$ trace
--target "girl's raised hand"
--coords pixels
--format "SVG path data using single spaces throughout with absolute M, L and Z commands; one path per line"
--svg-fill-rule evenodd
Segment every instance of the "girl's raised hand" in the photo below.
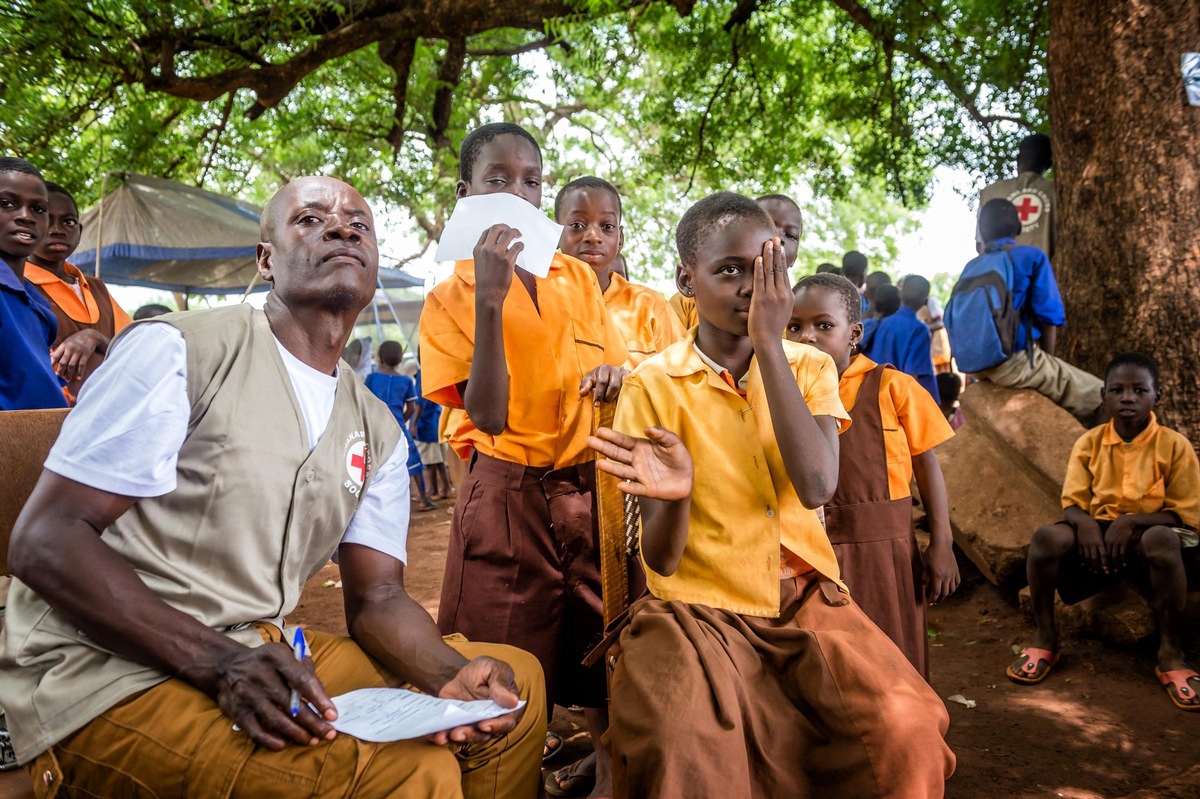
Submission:
M 598 428 L 597 435 L 588 437 L 587 444 L 608 460 L 597 460 L 597 468 L 620 479 L 617 487 L 627 494 L 666 501 L 677 501 L 690 497 L 693 484 L 693 464 L 689 453 L 676 434 L 657 426 L 645 428 L 646 438 L 635 438 L 608 428 Z
M 785 252 L 779 238 L 775 237 L 764 243 L 762 256 L 756 257 L 754 264 L 753 287 L 748 324 L 748 334 L 756 352 L 768 345 L 779 343 L 784 337 L 787 325 L 791 317 L 795 299 L 788 276 Z

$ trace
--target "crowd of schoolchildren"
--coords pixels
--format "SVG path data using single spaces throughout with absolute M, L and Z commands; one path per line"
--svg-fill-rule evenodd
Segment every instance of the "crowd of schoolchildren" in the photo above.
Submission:
M 1049 258 L 1049 240 L 1025 244 L 1026 233 L 1048 236 L 1052 190 L 1037 189 L 1049 164 L 1048 140 L 1036 135 L 1023 142 L 1014 185 L 987 188 L 978 216 L 979 255 L 968 264 L 943 310 L 920 275 L 893 283 L 856 251 L 792 283 L 803 223 L 800 207 L 787 196 L 718 192 L 695 203 L 678 222 L 676 292 L 669 300 L 624 275 L 621 194 L 601 177 L 579 177 L 559 189 L 552 210 L 565 232 L 546 278 L 516 266 L 521 231 L 496 224 L 427 296 L 420 323 L 420 372 L 402 374 L 403 347 L 386 341 L 366 385 L 391 408 L 408 439 L 412 477 L 431 476 L 414 494 L 422 508 L 452 496 L 439 429 L 467 468 L 455 501 L 438 620 L 442 633 L 518 646 L 537 656 L 545 675 L 548 705 L 583 707 L 595 750 L 587 758 L 550 774 L 543 787 L 550 796 L 939 796 L 956 760 L 944 741 L 948 713 L 930 686 L 926 608 L 959 586 L 945 485 L 935 450 L 965 422 L 956 400 L 966 381 L 1036 389 L 1091 426 L 1074 447 L 1062 492 L 1063 518 L 1034 532 L 1027 562 L 1037 631 L 1006 674 L 1021 684 L 1045 680 L 1059 658 L 1053 596 L 1075 603 L 1129 574 L 1148 585 L 1160 630 L 1157 672 L 1172 702 L 1186 710 L 1199 710 L 1200 677 L 1184 663 L 1181 642 L 1186 558 L 1200 521 L 1200 468 L 1190 442 L 1154 418 L 1162 388 L 1156 361 L 1140 353 L 1116 353 L 1101 380 L 1055 357 L 1055 330 L 1067 321 Z M 104 356 L 109 340 L 131 321 L 100 283 L 67 262 L 79 240 L 79 215 L 71 195 L 19 159 L 0 159 L 0 347 L 0 409 L 66 407 Z M 505 191 L 541 207 L 544 174 L 538 142 L 519 126 L 501 123 L 476 128 L 461 144 L 458 198 Z M 647 589 L 605 630 L 597 523 L 597 469 L 612 475 L 640 508 L 641 532 L 631 563 Z M 922 553 L 913 530 L 914 483 L 927 520 L 930 541 Z M 595 425 L 600 405 L 617 403 L 611 428 Z M 543 760 L 558 755 L 563 739 L 548 735 Z

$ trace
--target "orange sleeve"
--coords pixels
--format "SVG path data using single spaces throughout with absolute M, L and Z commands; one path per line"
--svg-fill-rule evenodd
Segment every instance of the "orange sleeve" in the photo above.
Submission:
M 1165 499 L 1163 510 L 1176 513 L 1184 525 L 1194 530 L 1200 523 L 1200 465 L 1195 452 L 1186 438 L 1180 436 L 1174 443 L 1171 463 L 1166 471 L 1165 482 Z
M 928 391 L 907 374 L 891 369 L 885 371 L 885 379 L 896 413 L 898 422 L 906 437 L 911 456 L 919 455 L 954 437 L 953 430 Z
M 668 305 L 676 314 L 682 325 L 685 329 L 689 329 L 698 322 L 694 299 L 690 297 L 686 297 L 677 291 L 668 301 Z
M 132 319 L 116 301 L 112 298 L 110 292 L 110 297 L 114 319 L 114 334 L 121 332 L 122 329 L 132 323 Z
M 649 395 L 638 376 L 630 375 L 624 382 L 619 398 L 612 429 L 630 436 L 644 438 L 646 427 L 659 425 L 659 419 L 653 408 Z
M 426 297 L 419 324 L 423 397 L 448 408 L 464 408 L 463 400 L 456 386 L 469 378 L 474 348 L 473 343 L 456 320 L 451 308 L 443 302 L 443 297 L 436 289 Z
M 850 427 L 850 418 L 840 399 L 838 377 L 836 365 L 828 355 L 814 350 L 811 354 L 806 352 L 797 365 L 797 380 L 807 405 L 814 416 L 830 416 L 837 420 L 839 433 Z
M 654 343 L 658 352 L 662 351 L 679 339 L 686 333 L 686 329 L 680 319 L 667 302 L 655 292 L 652 297 L 653 301 L 652 308 L 653 316 L 656 326 Z
M 1069 460 L 1063 486 L 1061 504 L 1064 509 L 1075 505 L 1090 514 L 1094 496 L 1093 486 L 1095 478 L 1090 469 L 1090 459 L 1092 447 L 1092 430 L 1079 438 L 1073 447 Z

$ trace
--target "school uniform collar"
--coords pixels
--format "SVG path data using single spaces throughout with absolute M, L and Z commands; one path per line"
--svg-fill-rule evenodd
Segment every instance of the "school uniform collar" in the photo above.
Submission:
M 603 295 L 606 302 L 614 299 L 629 289 L 630 285 L 629 281 L 618 273 L 614 272 L 610 272 L 610 283 L 608 288 Z
M 475 267 L 473 259 L 455 261 L 454 274 L 468 285 L 473 287 L 476 283 L 475 274 Z M 555 252 L 547 277 L 548 278 L 557 271 L 576 265 L 584 266 L 591 273 L 591 268 L 582 262 L 560 252 Z M 534 278 L 539 281 L 544 278 Z
M 736 394 L 737 390 L 721 377 L 721 373 L 727 371 L 701 351 L 696 345 L 698 325 L 689 330 L 685 335 L 655 358 L 659 362 L 670 377 L 681 378 L 699 374 L 707 374 L 710 386 Z M 756 356 L 751 358 L 750 364 L 746 373 L 738 383 L 740 387 L 753 393 L 761 390 L 762 384 Z M 800 361 L 804 350 L 811 349 L 806 345 L 796 344 L 783 340 L 785 355 L 789 363 L 794 365 Z
M 865 355 L 860 353 L 852 357 L 849 365 L 842 375 L 841 379 L 851 378 L 866 374 L 879 365 Z
M 24 281 L 15 274 L 5 262 L 0 261 L 0 287 L 16 294 L 26 294 L 26 285 Z
M 60 282 L 65 282 L 48 270 L 31 262 L 26 262 L 25 273 L 26 279 L 37 285 L 49 285 Z M 74 277 L 82 289 L 87 290 L 88 286 L 87 279 L 79 269 L 68 262 L 64 264 L 64 272 L 68 275 Z
M 1110 420 L 1106 425 L 1101 443 L 1106 446 L 1127 446 L 1131 448 L 1141 448 L 1151 441 L 1156 435 L 1159 428 L 1155 413 L 1151 411 L 1147 427 L 1131 441 L 1127 442 L 1116 432 L 1114 420 Z
M 985 244 L 985 252 L 995 252 L 1010 246 L 1015 246 L 1017 242 L 1014 238 L 1008 237 L 1004 237 L 995 239 Z

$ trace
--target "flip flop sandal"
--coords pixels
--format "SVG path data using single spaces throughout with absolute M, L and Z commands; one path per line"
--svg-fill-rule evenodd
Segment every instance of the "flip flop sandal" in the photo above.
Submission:
M 1006 676 L 1017 683 L 1031 685 L 1043 682 L 1060 659 L 1059 653 L 1034 647 L 1025 647 L 1020 651 L 1019 656 L 1023 656 L 1027 659 L 1022 664 L 1019 659 L 1006 669 Z M 1046 668 L 1039 676 L 1038 671 L 1042 662 L 1046 662 Z
M 1189 679 L 1200 677 L 1200 673 L 1188 668 L 1163 672 L 1157 666 L 1155 672 L 1160 682 L 1164 687 L 1174 705 L 1182 710 L 1191 712 L 1200 711 L 1200 704 L 1183 704 L 1179 699 L 1196 699 L 1198 693 L 1189 683 Z M 1172 686 L 1176 688 L 1174 692 L 1170 691 Z
M 552 760 L 562 752 L 565 742 L 562 736 L 555 732 L 551 731 L 547 731 L 542 762 L 546 763 Z
M 595 774 L 578 773 L 577 769 L 589 758 L 585 757 L 568 766 L 557 770 L 548 775 L 544 781 L 543 787 L 547 796 L 559 798 L 566 797 L 586 797 L 591 791 L 595 785 Z

